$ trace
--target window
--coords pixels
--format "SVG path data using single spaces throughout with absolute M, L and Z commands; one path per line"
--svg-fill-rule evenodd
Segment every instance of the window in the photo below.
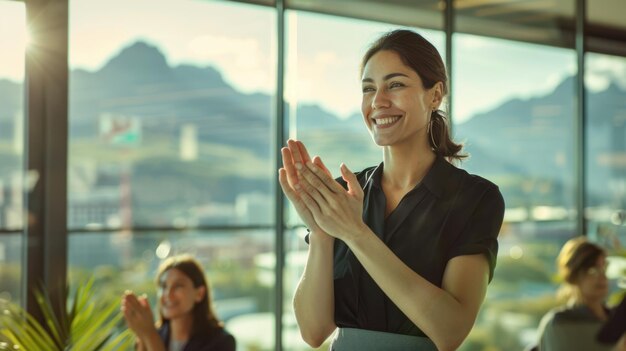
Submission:
M 69 228 L 74 229 L 86 228 L 153 227 L 192 227 L 206 225 L 269 224 L 272 219 L 270 189 L 274 174 L 271 168 L 270 118 L 275 72 L 272 59 L 273 12 L 269 9 L 237 4 L 208 3 L 197 1 L 133 2 L 132 7 L 125 2 L 118 3 L 126 9 L 122 18 L 115 1 L 72 1 L 70 11 L 70 91 Z M 247 26 L 229 26 L 229 21 L 245 22 Z M 116 18 L 116 26 L 110 27 L 109 22 Z
M 609 248 L 615 247 L 617 240 L 626 240 L 626 102 L 624 98 L 626 92 L 626 58 L 593 53 L 587 53 L 586 58 L 586 120 L 585 125 L 586 147 L 585 153 L 586 161 L 586 206 L 587 232 Z
M 23 3 L 8 1 L 0 1 L 0 68 L 0 298 L 19 303 L 21 299 L 22 289 L 22 263 L 23 240 L 21 235 L 23 228 L 24 166 L 25 127 L 24 110 L 24 77 L 25 53 L 27 42 L 26 18 L 25 7 Z
M 68 263 L 72 285 L 92 274 L 107 296 L 117 298 L 126 289 L 148 293 L 154 306 L 154 274 L 161 258 L 189 251 L 201 260 L 213 288 L 217 311 L 244 350 L 274 350 L 276 227 L 286 225 L 285 240 L 283 346 L 290 351 L 310 350 L 300 336 L 290 304 L 306 258 L 305 230 L 293 208 L 286 208 L 286 223 L 274 223 L 276 164 L 274 157 L 276 80 L 284 72 L 276 72 L 276 0 L 207 1 L 203 0 L 70 0 L 69 48 Z M 472 157 L 460 166 L 497 183 L 505 196 L 506 210 L 495 277 L 475 326 L 461 349 L 522 349 L 533 343 L 540 317 L 555 304 L 554 260 L 562 244 L 576 233 L 576 161 L 585 161 L 585 215 L 589 237 L 607 246 L 626 239 L 626 104 L 626 46 L 624 41 L 623 0 L 588 0 L 585 28 L 586 68 L 585 151 L 576 154 L 576 112 L 575 0 L 533 1 L 456 0 L 454 4 L 452 111 L 453 133 Z M 340 161 L 356 171 L 381 162 L 380 150 L 370 139 L 360 113 L 359 63 L 366 46 L 380 34 L 401 25 L 416 26 L 445 55 L 444 0 L 365 0 L 284 0 L 286 22 L 285 116 L 288 136 L 305 141 L 312 155 L 320 155 L 336 177 Z M 25 1 L 0 1 L 0 280 L 0 298 L 20 302 L 25 274 L 23 266 L 24 194 L 37 178 L 25 173 L 24 58 L 27 40 Z M 611 260 L 609 275 L 618 268 Z
M 93 271 L 99 284 L 112 283 L 110 294 L 117 296 L 129 288 L 154 296 L 153 281 L 159 260 L 176 253 L 191 252 L 203 263 L 212 286 L 218 312 L 243 349 L 274 348 L 274 335 L 266 332 L 273 326 L 273 283 L 265 280 L 272 267 L 262 265 L 264 257 L 274 253 L 273 185 L 275 177 L 271 130 L 275 89 L 275 12 L 270 8 L 236 3 L 170 0 L 166 1 L 82 0 L 70 2 L 69 58 L 70 62 L 68 196 L 69 255 L 70 277 L 77 279 Z M 270 323 L 251 335 L 245 321 Z
M 504 222 L 499 238 L 499 250 L 497 267 L 476 325 L 463 346 L 469 349 L 476 345 L 501 349 L 522 349 L 535 341 L 535 331 L 543 314 L 556 303 L 554 297 L 556 289 L 550 273 L 555 272 L 555 259 L 563 243 L 575 234 L 575 164 L 574 143 L 576 58 L 573 50 L 503 40 L 456 33 L 454 37 L 453 118 L 456 138 L 465 142 L 470 159 L 462 163 L 462 167 L 498 184 L 505 200 L 506 208 Z

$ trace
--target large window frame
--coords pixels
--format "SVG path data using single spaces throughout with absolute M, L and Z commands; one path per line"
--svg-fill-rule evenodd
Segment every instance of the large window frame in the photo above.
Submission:
M 68 14 L 69 0 L 12 0 L 26 3 L 27 23 L 31 31 L 33 43 L 26 55 L 26 75 L 25 84 L 27 152 L 24 166 L 26 171 L 38 173 L 38 181 L 35 187 L 25 195 L 27 215 L 23 232 L 24 243 L 23 262 L 23 290 L 26 308 L 37 316 L 39 312 L 31 290 L 42 282 L 48 289 L 53 299 L 59 301 L 58 308 L 63 308 L 62 294 L 67 276 L 68 237 L 71 233 L 67 227 L 68 79 Z M 586 182 L 584 153 L 586 142 L 584 133 L 585 119 L 584 55 L 591 50 L 586 44 L 586 37 L 590 35 L 599 36 L 597 32 L 587 34 L 586 16 L 587 0 L 576 0 L 575 29 L 575 49 L 578 63 L 577 80 L 577 103 L 575 119 L 576 161 L 576 203 L 577 217 L 576 232 L 585 234 L 586 228 L 584 212 Z M 239 0 L 244 3 L 275 8 L 277 15 L 277 73 L 276 98 L 274 110 L 274 137 L 273 142 L 276 168 L 280 167 L 280 148 L 284 143 L 287 135 L 284 118 L 285 34 L 285 11 L 289 6 L 286 0 L 266 1 L 254 0 Z M 274 235 L 276 259 L 275 349 L 282 350 L 283 278 L 285 255 L 284 234 L 293 229 L 285 221 L 285 200 L 276 178 L 275 183 L 275 220 Z M 446 64 L 450 72 L 454 71 L 452 37 L 455 32 L 455 11 L 452 0 L 445 0 L 445 9 L 441 10 L 446 38 Z M 201 227 L 196 229 L 209 231 L 216 230 L 268 229 L 267 225 L 242 227 Z M 342 10 L 341 15 L 346 17 L 363 18 L 358 14 L 352 15 Z M 138 233 L 156 228 L 131 228 Z M 16 233 L 0 228 L 0 235 Z M 596 46 L 592 51 L 601 53 L 601 46 Z M 296 10 L 316 11 L 295 6 Z M 620 53 L 626 52 L 625 40 Z M 175 231 L 182 229 L 173 228 L 157 228 Z M 332 9 L 325 8 L 324 13 L 333 13 Z M 450 101 L 449 112 L 454 106 L 454 102 Z M 423 27 L 424 23 L 412 23 Z

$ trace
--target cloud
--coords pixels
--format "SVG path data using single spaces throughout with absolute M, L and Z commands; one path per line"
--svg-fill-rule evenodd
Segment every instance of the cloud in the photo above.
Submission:
M 585 82 L 589 89 L 596 91 L 606 89 L 611 82 L 615 82 L 621 88 L 626 90 L 626 61 L 624 58 L 595 54 L 589 54 L 587 64 L 585 75 Z

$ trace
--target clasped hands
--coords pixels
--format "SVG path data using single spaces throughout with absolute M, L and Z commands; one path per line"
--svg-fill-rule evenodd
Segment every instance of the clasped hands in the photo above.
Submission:
M 294 206 L 306 226 L 313 232 L 323 232 L 333 237 L 346 241 L 356 236 L 365 224 L 362 219 L 363 199 L 363 191 L 355 175 L 343 162 L 340 168 L 342 178 L 347 182 L 348 190 L 344 189 L 338 182 L 334 180 L 330 172 L 318 156 L 311 159 L 306 148 L 302 142 L 290 139 L 285 147 L 281 149 L 284 167 L 279 169 L 279 180 L 282 190 Z
M 130 291 L 126 291 L 122 297 L 121 306 L 121 310 L 128 326 L 139 339 L 142 339 L 151 333 L 157 332 L 154 324 L 154 317 L 150 305 L 146 296 L 144 295 L 138 297 Z

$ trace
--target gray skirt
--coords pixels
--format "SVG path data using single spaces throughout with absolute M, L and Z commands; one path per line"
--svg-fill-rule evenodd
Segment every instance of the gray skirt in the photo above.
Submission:
M 438 351 L 435 345 L 429 338 L 407 335 L 352 328 L 338 328 L 330 347 L 330 351 L 379 351 L 383 350 L 388 351 Z

